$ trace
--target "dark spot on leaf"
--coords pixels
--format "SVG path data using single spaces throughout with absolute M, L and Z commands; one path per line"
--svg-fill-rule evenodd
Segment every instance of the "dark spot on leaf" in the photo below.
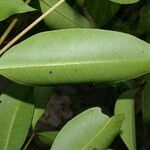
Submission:
M 145 52 L 143 51 L 142 51 L 143 53 Z
M 2 103 L 1 99 L 0 102 L 1 103 Z
M 77 68 L 75 71 L 78 72 Z
M 54 71 L 49 71 L 49 74 L 52 74 L 53 72 Z

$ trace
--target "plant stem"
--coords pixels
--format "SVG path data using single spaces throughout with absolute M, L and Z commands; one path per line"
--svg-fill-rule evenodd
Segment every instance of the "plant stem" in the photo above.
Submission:
M 6 30 L 3 34 L 0 39 L 0 46 L 2 44 L 11 31 L 14 27 L 18 21 L 18 18 L 17 18 L 13 19 L 13 20 Z M 29 4 L 31 0 L 26 0 L 26 2 L 24 3 Z
M 9 34 L 13 28 L 16 24 L 18 20 L 16 17 L 11 23 L 4 33 L 3 34 L 0 39 L 0 46 Z
M 31 142 L 35 136 L 35 133 L 34 130 L 31 136 L 24 147 L 23 150 L 27 150 L 28 147 Z
M 54 10 L 66 0 L 61 0 L 59 1 L 52 7 L 47 10 L 49 11 L 47 11 L 32 23 L 24 30 L 19 34 L 12 40 L 3 48 L 0 50 L 0 56 L 2 54 L 9 48 L 17 41 L 24 35 L 29 31 L 42 20 Z

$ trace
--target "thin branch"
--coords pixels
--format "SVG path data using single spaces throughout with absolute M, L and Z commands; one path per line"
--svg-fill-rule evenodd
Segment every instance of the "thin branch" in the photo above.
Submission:
M 54 10 L 60 5 L 64 2 L 66 1 L 64 0 L 60 0 L 60 1 L 56 3 L 53 7 L 49 8 L 48 11 L 47 11 L 37 19 L 24 30 L 19 34 L 11 41 L 3 48 L 2 49 L 1 51 L 0 49 L 0 56 L 2 54 L 9 48 L 17 41 L 24 35 L 29 31 L 42 20 Z
M 13 19 L 13 20 L 6 30 L 3 34 L 0 39 L 0 46 L 2 44 L 11 31 L 14 27 L 18 21 L 18 18 L 17 18 Z M 26 2 L 24 3 L 29 4 L 31 0 L 26 0 Z
M 27 150 L 28 147 L 35 136 L 35 133 L 34 130 L 31 136 L 24 147 L 23 150 Z

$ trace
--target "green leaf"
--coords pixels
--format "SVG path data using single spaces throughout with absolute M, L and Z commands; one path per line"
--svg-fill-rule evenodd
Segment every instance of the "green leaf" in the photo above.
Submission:
M 120 82 L 126 80 L 132 79 L 150 72 L 150 44 L 147 43 L 137 38 L 127 34 L 111 31 L 95 29 L 68 29 L 64 30 L 59 30 L 50 32 L 46 32 L 38 34 L 32 37 L 13 47 L 3 55 L 0 59 L 0 74 L 11 80 L 22 83 L 27 84 L 50 84 L 85 83 L 90 82 L 94 83 L 107 82 Z
M 3 20 L 14 14 L 27 12 L 30 11 L 34 11 L 35 9 L 29 6 L 22 0 L 0 0 L 0 5 L 1 11 L 0 16 L 0 20 Z
M 40 118 L 44 112 L 47 104 L 49 100 L 52 93 L 52 87 L 48 86 L 36 86 L 35 85 L 33 94 L 34 96 L 34 104 L 35 106 L 34 113 L 32 121 L 32 127 L 34 128 L 37 122 Z
M 109 1 L 115 2 L 121 4 L 131 4 L 139 2 L 141 0 L 111 0 Z
M 49 145 L 53 145 L 51 144 L 55 141 L 54 140 L 58 134 L 60 132 L 56 131 L 49 131 L 45 132 L 38 132 L 37 135 L 40 140 L 41 141 L 46 144 Z
M 16 84 L 12 84 L 5 93 L 3 93 L 0 97 L 0 102 L 1 100 L 0 107 L 0 150 L 20 150 L 25 140 L 29 130 L 29 126 L 30 127 L 33 114 L 34 106 L 31 102 L 31 96 L 33 91 L 31 87 L 28 87 Z
M 85 1 L 86 0 L 75 0 L 79 6 L 83 6 L 83 5 Z
M 148 0 L 145 4 L 141 10 L 140 15 L 140 24 L 146 32 L 150 32 L 150 10 L 149 12 L 150 8 L 150 1 Z
M 116 13 L 119 9 L 120 7 L 121 6 L 108 0 L 87 0 L 85 1 L 85 5 L 87 8 L 89 13 L 96 23 L 97 26 L 100 27 L 109 21 Z
M 118 115 L 111 118 L 111 119 L 107 116 L 102 113 L 100 108 L 96 107 L 87 110 L 77 116 L 67 123 L 62 129 L 54 141 L 51 150 L 59 150 L 57 149 L 66 150 L 87 150 L 92 149 L 103 150 L 107 149 L 110 144 L 116 135 L 119 131 L 123 120 L 123 115 Z
M 117 101 L 115 107 L 115 114 L 119 114 L 124 113 L 125 115 L 125 119 L 123 124 L 121 128 L 121 132 L 120 135 L 122 139 L 128 148 L 130 150 L 136 150 L 136 144 L 135 127 L 135 111 L 134 109 L 135 105 L 135 101 L 134 99 L 135 95 L 135 91 L 133 90 L 129 90 L 131 91 L 128 91 L 122 94 L 121 96 Z
M 149 77 L 146 81 L 147 81 L 147 83 L 144 88 L 143 93 L 143 98 L 142 102 L 143 108 L 143 117 L 144 123 L 148 128 L 150 125 L 150 74 Z
M 87 28 L 91 27 L 91 25 L 88 21 L 87 19 L 80 15 L 74 10 L 73 10 L 65 1 L 62 5 L 57 8 L 49 15 L 44 19 L 47 25 L 51 28 L 56 29 L 70 28 L 74 28 L 81 27 L 79 28 L 87 27 Z M 41 8 L 43 13 L 49 9 L 51 7 L 59 1 L 57 0 L 40 0 L 40 2 Z

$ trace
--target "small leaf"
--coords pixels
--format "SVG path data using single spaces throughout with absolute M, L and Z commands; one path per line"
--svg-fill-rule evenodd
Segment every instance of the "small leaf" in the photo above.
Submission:
M 41 141 L 46 144 L 49 145 L 53 145 L 51 144 L 55 141 L 54 140 L 58 134 L 60 132 L 56 131 L 49 131 L 45 132 L 38 132 L 37 135 L 40 140 Z
M 106 82 L 110 83 L 119 82 L 132 79 L 140 76 L 146 74 L 150 73 L 150 44 L 147 43 L 137 38 L 127 34 L 111 31 L 95 29 L 67 29 L 63 30 L 59 30 L 41 33 L 31 37 L 19 44 L 13 47 L 3 55 L 1 56 L 0 61 L 0 75 L 2 75 L 9 79 L 26 84 L 42 84 L 40 85 L 49 84 L 56 84 L 79 83 L 88 83 L 90 82 L 95 83 Z
M 108 147 L 116 135 L 119 131 L 123 120 L 123 115 L 118 115 L 111 118 L 111 119 L 107 116 L 102 113 L 100 108 L 95 107 L 87 110 L 77 116 L 67 123 L 62 129 L 59 133 L 54 142 L 52 146 L 51 150 L 59 150 L 57 149 L 66 150 L 87 150 L 91 149 L 104 150 Z
M 135 110 L 134 112 L 135 102 L 134 98 L 135 96 L 135 91 L 133 90 L 129 91 L 128 91 L 122 94 L 122 95 L 117 101 L 115 107 L 115 114 L 119 114 L 124 113 L 125 115 L 125 119 L 123 124 L 121 128 L 121 132 L 120 135 L 122 139 L 128 148 L 130 150 L 136 150 L 136 144 L 135 127 Z
M 115 2 L 121 4 L 131 4 L 139 2 L 141 0 L 111 0 L 109 1 Z
M 44 19 L 47 25 L 51 28 L 56 29 L 70 28 L 74 28 L 81 27 L 79 28 L 87 27 L 87 28 L 91 27 L 91 25 L 87 19 L 80 15 L 74 10 L 65 2 L 60 6 Z M 59 1 L 57 0 L 39 0 L 41 7 L 43 13 L 49 9 L 52 6 Z
M 14 84 L 8 88 L 8 90 L 0 96 L 1 103 L 0 104 L 0 150 L 5 150 L 9 149 L 14 150 L 20 150 L 25 140 L 28 133 L 30 127 L 33 114 L 34 106 L 32 103 L 31 98 L 30 100 L 33 91 L 31 87 L 28 87 L 16 84 Z
M 7 18 L 12 15 L 19 13 L 22 13 L 30 11 L 34 11 L 35 9 L 29 6 L 22 0 L 0 0 L 0 5 L 1 11 L 0 16 L 0 20 L 3 20 Z
M 33 94 L 34 96 L 34 104 L 35 106 L 34 113 L 32 121 L 32 127 L 34 128 L 37 122 L 40 118 L 44 112 L 47 104 L 49 100 L 52 93 L 52 87 L 48 86 L 36 86 L 35 85 Z
M 87 7 L 89 13 L 96 23 L 97 26 L 99 27 L 103 26 L 106 23 L 116 14 L 120 7 L 120 5 L 112 2 L 108 0 L 86 0 L 85 3 L 85 7 Z

